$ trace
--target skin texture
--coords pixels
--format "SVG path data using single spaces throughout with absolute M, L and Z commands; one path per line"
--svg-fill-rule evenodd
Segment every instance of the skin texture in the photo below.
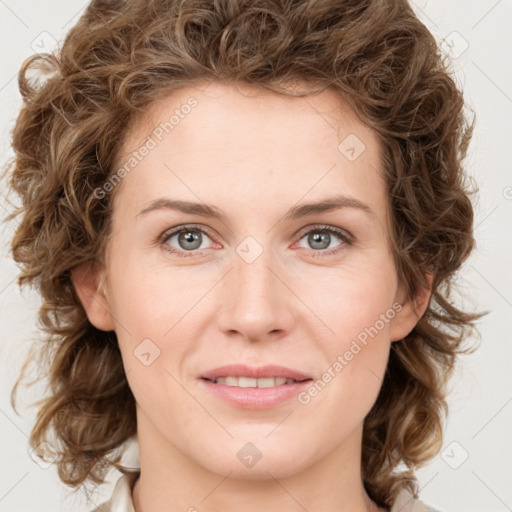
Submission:
M 391 343 L 408 335 L 427 306 L 428 292 L 418 293 L 414 304 L 405 299 L 387 242 L 389 215 L 387 192 L 381 170 L 379 141 L 375 133 L 356 118 L 349 108 L 329 90 L 303 99 L 215 83 L 182 89 L 152 105 L 129 132 L 118 160 L 121 167 L 157 126 L 193 96 L 198 103 L 124 178 L 115 192 L 112 234 L 104 266 L 79 266 L 72 276 L 91 323 L 100 329 L 116 331 L 129 384 L 136 399 L 141 475 L 133 493 L 136 512 L 177 511 L 194 507 L 199 511 L 362 511 L 379 509 L 367 498 L 359 472 L 363 421 L 378 396 Z M 319 379 L 365 328 L 371 326 L 398 302 L 402 308 L 307 405 L 294 398 L 272 409 L 252 410 L 236 408 L 211 395 L 199 378 L 202 372 L 227 364 L 277 364 L 296 369 Z M 355 198 L 372 208 L 372 214 L 350 207 L 293 220 L 283 218 L 290 208 L 342 194 Z M 164 208 L 137 215 L 154 200 L 163 197 L 215 205 L 225 213 L 223 221 Z M 158 239 L 168 229 L 191 224 L 203 230 L 201 248 L 187 252 L 176 234 L 166 241 Z M 337 227 L 351 234 L 351 245 L 332 233 L 328 249 L 319 249 L 306 235 L 322 231 L 315 224 Z M 351 162 L 337 145 L 351 133 L 366 145 L 360 156 Z M 253 467 L 244 466 L 236 453 L 250 441 L 263 455 Z M 161 351 L 147 367 L 134 353 L 145 338 L 151 340 L 150 352 Z M 258 256 L 250 263 L 236 251 L 241 247 Z M 166 250 L 167 245 L 184 254 L 183 258 Z M 321 252 L 339 248 L 334 255 Z

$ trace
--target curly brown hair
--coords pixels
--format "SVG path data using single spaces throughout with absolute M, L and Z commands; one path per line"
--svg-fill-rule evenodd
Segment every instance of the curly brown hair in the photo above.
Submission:
M 33 449 L 48 439 L 56 450 L 58 473 L 64 483 L 76 487 L 85 482 L 104 483 L 106 466 L 121 469 L 120 458 L 125 441 L 136 433 L 135 403 L 125 375 L 115 333 L 99 331 L 89 322 L 71 281 L 71 269 L 85 262 L 103 262 L 111 224 L 113 193 L 99 201 L 93 192 L 108 181 L 127 129 L 149 104 L 184 86 L 216 80 L 253 85 L 281 94 L 300 96 L 331 89 L 348 102 L 361 120 L 377 132 L 382 145 L 392 219 L 391 234 L 397 273 L 412 299 L 419 286 L 428 287 L 425 273 L 432 274 L 432 294 L 426 311 L 407 338 L 393 343 L 381 393 L 365 420 L 362 451 L 362 476 L 367 493 L 380 505 L 389 506 L 402 486 L 417 494 L 413 470 L 432 458 L 442 446 L 442 422 L 446 409 L 446 383 L 459 353 L 470 350 L 466 342 L 482 313 L 468 313 L 452 304 L 452 286 L 458 271 L 474 247 L 471 193 L 462 164 L 473 129 L 464 112 L 464 102 L 434 38 L 404 0 L 93 0 L 56 53 L 35 55 L 25 61 L 19 73 L 19 86 L 24 102 L 12 133 L 14 157 L 6 168 L 10 187 L 23 201 L 9 219 L 20 218 L 12 243 L 13 258 L 22 266 L 18 284 L 33 283 L 44 299 L 38 317 L 46 337 L 30 356 L 12 392 L 12 403 L 31 360 L 48 383 L 47 396 L 39 402 L 38 418 L 29 438 Z M 33 84 L 26 73 L 38 71 L 44 78 Z M 308 86 L 299 92 L 296 83 Z M 401 462 L 407 469 L 396 471 Z

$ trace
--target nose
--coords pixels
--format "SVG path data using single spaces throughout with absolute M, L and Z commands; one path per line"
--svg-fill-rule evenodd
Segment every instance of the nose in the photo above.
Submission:
M 275 340 L 290 332 L 296 320 L 294 309 L 298 302 L 289 286 L 284 268 L 278 265 L 268 249 L 259 255 L 254 261 L 250 262 L 237 254 L 234 258 L 234 268 L 223 281 L 223 297 L 221 309 L 217 317 L 220 329 L 232 337 L 238 332 L 239 338 L 244 338 L 250 341 L 260 341 L 266 339 Z

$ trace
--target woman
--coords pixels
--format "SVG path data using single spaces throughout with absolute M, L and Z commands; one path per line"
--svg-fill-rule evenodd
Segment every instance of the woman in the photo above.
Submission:
M 67 37 L 58 55 L 35 56 L 23 65 L 19 83 L 25 102 L 13 132 L 12 188 L 21 198 L 20 223 L 12 244 L 14 259 L 22 265 L 21 283 L 36 282 L 44 300 L 40 314 L 47 337 L 44 352 L 32 359 L 46 370 L 50 386 L 29 442 L 49 448 L 64 484 L 102 483 L 110 466 L 124 471 L 110 501 L 97 510 L 150 512 L 162 510 L 399 511 L 429 509 L 418 501 L 414 472 L 441 449 L 446 380 L 478 314 L 462 311 L 449 301 L 452 278 L 473 249 L 473 212 L 461 165 L 471 133 L 463 114 L 463 99 L 442 62 L 436 43 L 405 1 L 132 1 L 120 2 L 93 1 Z M 122 464 L 122 449 L 136 435 L 141 467 L 129 473 Z M 39 68 L 51 73 L 42 84 L 32 85 L 25 74 Z

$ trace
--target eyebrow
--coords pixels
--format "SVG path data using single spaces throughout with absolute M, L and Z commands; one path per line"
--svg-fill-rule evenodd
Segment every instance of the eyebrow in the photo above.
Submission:
M 368 205 L 355 198 L 342 195 L 331 197 L 318 202 L 304 204 L 292 207 L 284 216 L 284 220 L 293 220 L 316 214 L 347 208 L 357 209 L 370 215 L 374 216 L 375 214 Z M 171 199 L 169 198 L 159 198 L 154 200 L 145 208 L 137 214 L 137 217 L 146 215 L 152 211 L 166 209 L 176 210 L 188 214 L 193 214 L 209 218 L 215 218 L 223 221 L 224 216 L 223 211 L 213 205 Z

